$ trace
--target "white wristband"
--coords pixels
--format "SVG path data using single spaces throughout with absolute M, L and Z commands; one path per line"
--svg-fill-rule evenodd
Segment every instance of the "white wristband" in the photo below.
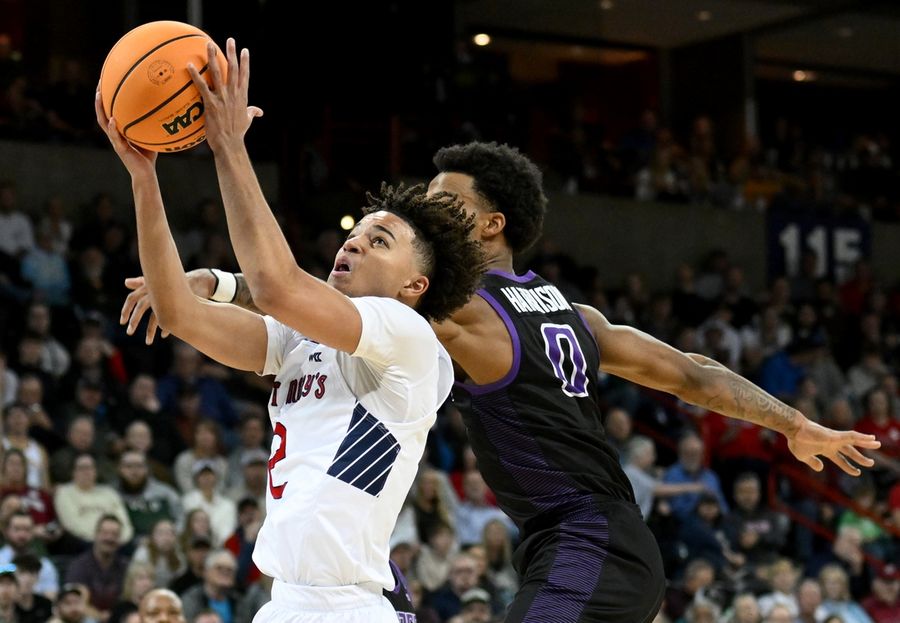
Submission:
M 236 294 L 237 284 L 236 278 L 233 273 L 222 271 L 214 268 L 210 270 L 217 279 L 216 287 L 210 299 L 218 302 L 231 303 L 234 299 Z

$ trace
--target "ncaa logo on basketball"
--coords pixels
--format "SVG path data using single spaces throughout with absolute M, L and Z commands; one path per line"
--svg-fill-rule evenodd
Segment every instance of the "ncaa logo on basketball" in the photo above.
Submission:
M 204 108 L 203 102 L 200 100 L 190 105 L 182 115 L 175 115 L 170 123 L 163 122 L 161 126 L 167 133 L 168 135 L 172 136 L 191 125 L 195 121 L 203 114 Z
M 150 64 L 147 71 L 149 80 L 155 85 L 160 86 L 168 82 L 174 75 L 174 66 L 166 60 L 157 60 Z

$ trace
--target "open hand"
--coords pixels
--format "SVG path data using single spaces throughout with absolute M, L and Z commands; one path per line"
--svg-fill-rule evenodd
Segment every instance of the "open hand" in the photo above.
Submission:
M 107 117 L 101 101 L 101 95 L 98 88 L 95 97 L 95 111 L 98 124 L 106 134 L 116 153 L 132 176 L 143 173 L 154 174 L 157 153 L 140 148 L 128 142 L 118 129 L 114 119 Z
M 881 445 L 874 435 L 864 434 L 854 431 L 836 431 L 805 419 L 802 425 L 793 436 L 788 438 L 788 447 L 797 459 L 805 463 L 815 471 L 822 471 L 824 465 L 819 455 L 826 457 L 851 476 L 858 476 L 862 471 L 848 461 L 852 460 L 857 466 L 870 467 L 874 465 L 874 460 L 862 454 L 859 449 L 878 449 Z
M 196 67 L 189 63 L 187 68 L 195 85 L 203 98 L 207 141 L 213 151 L 241 143 L 254 118 L 264 115 L 261 108 L 247 105 L 250 70 L 250 62 L 249 51 L 245 48 L 241 50 L 240 61 L 237 56 L 235 40 L 229 37 L 226 44 L 227 77 L 223 77 L 217 59 L 217 46 L 211 41 L 207 44 L 208 65 L 212 86 L 208 85 Z
M 148 346 L 153 343 L 159 324 L 151 305 L 151 300 L 143 276 L 129 278 L 125 279 L 125 286 L 131 291 L 126 298 L 121 311 L 119 321 L 120 325 L 127 325 L 126 331 L 128 335 L 133 335 L 145 314 L 150 311 L 146 333 L 145 342 Z M 208 269 L 194 269 L 185 274 L 191 291 L 196 295 L 202 298 L 208 298 L 212 296 L 215 285 L 215 278 Z M 169 332 L 162 328 L 161 337 L 168 338 Z

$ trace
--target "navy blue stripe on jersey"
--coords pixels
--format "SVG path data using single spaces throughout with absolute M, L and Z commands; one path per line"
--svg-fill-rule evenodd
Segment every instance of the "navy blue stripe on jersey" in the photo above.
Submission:
M 401 448 L 396 439 L 383 424 L 360 404 L 356 404 L 347 433 L 338 450 L 327 474 L 375 496 L 381 492 Z

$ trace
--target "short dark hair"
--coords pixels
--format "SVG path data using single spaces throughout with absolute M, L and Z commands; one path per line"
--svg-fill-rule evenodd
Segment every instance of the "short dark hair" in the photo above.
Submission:
M 397 215 L 410 225 L 415 235 L 413 246 L 420 259 L 423 272 L 429 279 L 429 287 L 419 301 L 416 310 L 428 320 L 442 321 L 467 302 L 478 286 L 484 267 L 484 256 L 480 243 L 469 238 L 469 234 L 474 227 L 474 215 L 467 216 L 460 200 L 446 192 L 427 197 L 423 185 L 407 187 L 401 183 L 396 187 L 382 184 L 379 196 L 367 193 L 368 205 L 362 209 L 365 215 L 380 211 L 386 211 Z
M 16 568 L 26 572 L 35 573 L 35 574 L 39 573 L 42 567 L 42 564 L 39 558 L 33 554 L 21 554 L 14 557 L 11 562 Z
M 541 234 L 548 201 L 542 189 L 542 173 L 532 161 L 516 149 L 505 144 L 476 142 L 451 146 L 439 150 L 432 159 L 439 172 L 452 172 L 461 173 L 472 177 L 474 190 L 487 200 L 495 210 L 504 214 L 507 218 L 503 233 L 514 253 L 522 252 L 534 244 Z
M 101 516 L 97 521 L 95 525 L 95 535 L 99 530 L 101 525 L 105 522 L 115 522 L 121 529 L 124 525 L 121 519 L 115 515 L 110 513 L 106 513 Z

